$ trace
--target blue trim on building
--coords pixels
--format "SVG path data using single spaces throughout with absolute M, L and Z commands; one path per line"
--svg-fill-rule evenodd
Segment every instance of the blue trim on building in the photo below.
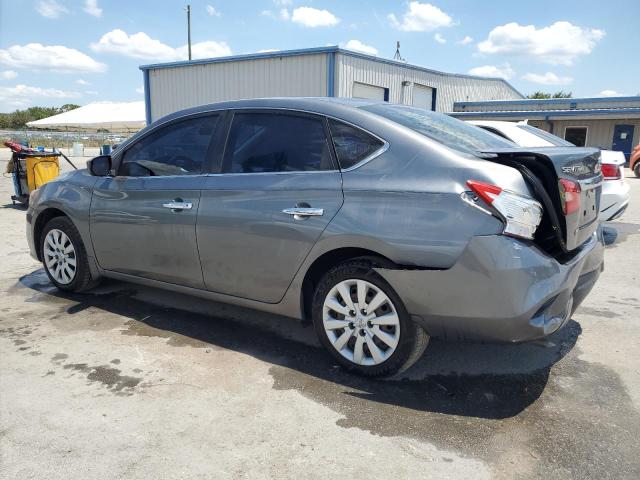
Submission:
M 150 87 L 149 70 L 143 70 L 144 95 L 145 97 L 145 116 L 147 125 L 152 124 L 151 109 Z
M 335 52 L 329 52 L 327 55 L 327 97 L 335 97 L 335 66 L 336 56 Z
M 603 115 L 621 118 L 626 118 L 624 114 L 640 114 L 640 108 L 615 108 L 613 109 L 594 109 L 572 110 L 561 111 L 545 110 L 527 110 L 505 111 L 483 111 L 473 112 L 469 111 L 461 112 L 448 112 L 449 115 L 455 117 L 487 117 L 491 118 L 504 117 L 539 118 L 557 117 L 594 116 L 594 117 Z
M 524 98 L 524 96 L 508 82 L 504 79 L 443 72 L 406 63 L 343 49 L 337 46 L 329 46 L 327 47 L 321 47 L 260 53 L 256 53 L 222 57 L 154 64 L 141 65 L 139 68 L 144 71 L 154 69 L 159 69 L 180 67 L 194 65 L 212 64 L 247 60 L 277 58 L 293 56 L 319 54 L 336 54 L 338 53 L 356 58 L 360 58 L 386 64 L 454 78 L 464 78 L 480 80 L 488 80 L 502 82 L 517 94 Z
M 634 101 L 640 103 L 640 96 L 633 96 L 631 97 L 591 97 L 579 98 L 557 99 L 533 99 L 511 100 L 498 100 L 476 101 L 469 101 L 455 102 L 454 107 L 482 106 L 503 105 L 521 105 L 526 108 L 530 107 L 531 105 L 568 104 L 574 103 L 578 104 L 583 103 L 607 103 L 611 104 L 616 103 Z

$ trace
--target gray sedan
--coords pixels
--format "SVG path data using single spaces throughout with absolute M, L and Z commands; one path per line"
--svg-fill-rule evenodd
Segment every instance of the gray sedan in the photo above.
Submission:
M 446 116 L 413 107 L 374 102 L 323 98 L 286 98 L 236 101 L 203 106 L 169 115 L 139 132 L 110 155 L 89 160 L 88 169 L 67 174 L 33 192 L 27 216 L 31 253 L 42 262 L 51 282 L 64 291 L 83 291 L 103 277 L 132 281 L 311 321 L 324 347 L 347 369 L 367 376 L 386 375 L 407 369 L 423 352 L 430 338 L 526 341 L 549 335 L 563 326 L 597 280 L 603 263 L 603 247 L 597 221 L 602 182 L 598 150 L 581 148 L 520 149 L 494 135 Z

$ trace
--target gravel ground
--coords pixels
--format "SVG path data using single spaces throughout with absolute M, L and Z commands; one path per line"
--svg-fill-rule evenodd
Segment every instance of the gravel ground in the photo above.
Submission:
M 0 280 L 0 478 L 94 479 L 139 478 L 384 478 L 625 478 L 640 479 L 640 361 L 637 354 L 640 337 L 640 289 L 637 282 L 640 254 L 640 179 L 630 178 L 633 204 L 623 219 L 608 224 L 610 242 L 601 280 L 565 329 L 544 341 L 521 345 L 449 344 L 433 341 L 422 359 L 400 379 L 372 381 L 345 374 L 319 347 L 311 328 L 284 318 L 111 280 L 85 295 L 62 294 L 52 287 L 39 264 L 29 256 L 25 236 L 24 209 L 11 206 L 12 181 L 7 178 L 0 183 L 0 224 L 4 237 Z M 0 168 L 4 169 L 9 152 L 0 148 Z

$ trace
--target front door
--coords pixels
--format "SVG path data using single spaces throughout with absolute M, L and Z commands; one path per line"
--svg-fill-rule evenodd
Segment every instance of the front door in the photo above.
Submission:
M 628 161 L 630 157 L 633 145 L 634 125 L 615 125 L 613 138 L 612 145 L 612 150 L 617 151 L 622 151 Z
M 197 226 L 197 237 L 206 288 L 212 291 L 275 304 L 281 300 L 304 259 L 343 203 L 341 175 L 336 166 L 330 146 L 325 119 L 317 116 L 279 111 L 246 111 L 234 113 L 225 151 L 222 174 L 207 177 L 203 187 Z
M 217 115 L 207 115 L 174 122 L 151 132 L 130 146 L 117 157 L 118 173 L 115 177 L 105 177 L 97 182 L 92 198 L 90 222 L 91 237 L 98 263 L 103 269 L 202 289 L 204 285 L 199 259 L 195 233 L 196 220 L 207 160 L 210 155 L 211 140 L 218 120 Z

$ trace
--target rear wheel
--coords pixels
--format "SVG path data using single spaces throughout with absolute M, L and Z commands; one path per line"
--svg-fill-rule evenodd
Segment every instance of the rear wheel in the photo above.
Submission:
M 95 283 L 91 277 L 85 247 L 75 226 L 68 217 L 55 217 L 45 225 L 41 238 L 41 249 L 43 266 L 51 282 L 59 289 L 77 292 L 91 288 Z
M 638 160 L 634 165 L 634 166 L 633 170 L 636 177 L 640 177 L 640 160 Z
M 353 260 L 334 267 L 322 278 L 315 292 L 313 306 L 313 318 L 315 330 L 322 343 L 339 363 L 349 370 L 367 376 L 378 376 L 394 374 L 407 369 L 421 356 L 428 343 L 428 336 L 424 330 L 412 321 L 400 298 L 388 283 L 374 271 L 369 261 Z

